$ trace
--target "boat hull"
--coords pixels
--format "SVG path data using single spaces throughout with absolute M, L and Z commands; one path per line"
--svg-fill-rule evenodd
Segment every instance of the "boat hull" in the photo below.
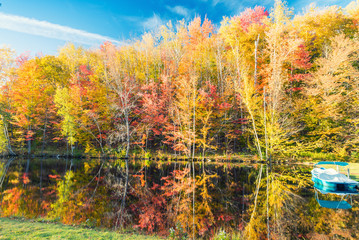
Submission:
M 338 193 L 354 193 L 352 194 L 358 193 L 358 191 L 355 187 L 358 185 L 354 183 L 330 182 L 326 181 L 325 181 L 313 176 L 312 179 L 312 180 L 314 183 L 314 187 L 321 189 L 327 192 Z

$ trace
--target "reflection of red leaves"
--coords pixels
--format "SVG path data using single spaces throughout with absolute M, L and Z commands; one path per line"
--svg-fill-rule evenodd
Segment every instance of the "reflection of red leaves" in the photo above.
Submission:
M 193 181 L 191 178 L 187 178 L 187 176 L 190 171 L 189 169 L 184 169 L 186 170 L 175 170 L 170 174 L 173 176 L 162 177 L 161 180 L 165 181 L 162 187 L 161 188 L 164 192 L 164 196 L 168 196 L 167 197 L 175 195 L 182 191 L 186 194 L 192 193 L 193 189 L 192 187 Z
M 106 139 L 107 138 L 106 135 L 102 134 L 101 135 L 99 134 L 96 136 L 98 139 L 103 138 L 101 139 Z
M 100 181 L 103 180 L 104 177 L 102 175 L 100 178 L 96 177 L 95 178 L 94 180 L 96 181 Z
M 52 190 L 48 192 L 46 192 L 45 191 L 44 196 L 50 196 L 56 194 L 56 190 Z
M 244 226 L 243 222 L 240 222 L 238 225 L 238 230 L 243 231 L 244 230 Z
M 49 174 L 48 177 L 52 179 L 59 179 L 60 177 L 60 175 L 53 175 Z
M 151 189 L 151 190 L 155 190 L 160 188 L 160 186 L 161 185 L 154 183 Z
M 138 203 L 131 205 L 131 209 L 137 211 L 139 210 L 139 218 L 138 225 L 132 226 L 135 228 L 147 229 L 148 233 L 153 233 L 154 231 L 161 232 L 165 231 L 165 226 L 166 218 L 163 212 L 165 208 L 166 204 L 166 200 L 163 196 L 159 196 L 152 192 L 149 192 L 143 195 Z
M 29 176 L 28 178 L 28 173 L 24 173 L 21 178 L 24 184 L 28 184 L 30 181 Z
M 141 185 L 143 188 L 145 186 L 146 180 L 145 180 L 143 172 L 141 171 L 139 175 L 133 175 L 133 177 L 139 178 Z
M 229 215 L 225 214 L 220 214 L 222 215 L 218 216 L 218 221 L 222 221 L 227 222 L 233 220 L 233 217 Z

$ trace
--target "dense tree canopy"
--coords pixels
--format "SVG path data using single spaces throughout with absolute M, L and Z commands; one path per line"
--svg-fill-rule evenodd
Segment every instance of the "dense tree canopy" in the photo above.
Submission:
M 30 153 L 52 146 L 59 146 L 65 149 L 76 149 L 87 152 L 127 156 L 135 151 L 204 156 L 208 154 L 231 154 L 243 152 L 257 153 L 261 158 L 266 153 L 274 156 L 299 154 L 307 151 L 330 152 L 345 156 L 356 156 L 358 152 L 358 48 L 358 4 L 354 2 L 344 9 L 334 6 L 322 9 L 310 8 L 304 13 L 293 16 L 292 11 L 281 1 L 276 1 L 273 9 L 268 11 L 261 7 L 246 10 L 237 16 L 225 18 L 217 29 L 209 19 L 197 17 L 188 22 L 169 23 L 152 33 L 145 33 L 142 38 L 126 45 L 116 46 L 106 42 L 98 49 L 89 50 L 69 44 L 63 47 L 57 56 L 46 56 L 31 58 L 21 55 L 17 58 L 10 49 L 0 49 L 0 73 L 2 90 L 0 100 L 2 150 L 6 148 L 9 152 Z

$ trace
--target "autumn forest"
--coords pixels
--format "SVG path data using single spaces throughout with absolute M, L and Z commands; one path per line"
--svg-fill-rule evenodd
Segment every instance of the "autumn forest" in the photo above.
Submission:
M 213 24 L 210 19 L 197 16 L 190 21 L 169 22 L 161 28 L 118 46 L 106 41 L 99 48 L 87 49 L 70 43 L 60 48 L 57 56 L 37 54 L 34 58 L 28 54 L 18 54 L 6 47 L 0 48 L 0 150 L 4 157 L 0 162 L 0 217 L 20 216 L 33 219 L 40 217 L 68 224 L 82 224 L 87 227 L 103 227 L 119 230 L 129 229 L 177 239 L 316 239 L 320 236 L 335 237 L 340 235 L 355 239 L 358 235 L 358 199 L 354 199 L 353 211 L 338 211 L 319 208 L 316 201 L 308 167 L 301 165 L 272 165 L 272 160 L 284 159 L 291 163 L 320 156 L 354 162 L 359 156 L 359 1 L 352 2 L 345 8 L 334 6 L 323 8 L 310 7 L 300 13 L 277 0 L 271 10 L 258 6 L 231 17 L 224 17 L 220 24 Z M 240 165 L 229 160 L 245 158 L 256 161 L 254 165 Z

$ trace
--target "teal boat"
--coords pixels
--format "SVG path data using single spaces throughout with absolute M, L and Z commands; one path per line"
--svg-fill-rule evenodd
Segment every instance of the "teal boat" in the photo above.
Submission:
M 359 194 L 358 188 L 359 186 L 359 182 L 354 180 L 350 179 L 349 164 L 345 162 L 331 162 L 323 161 L 325 162 L 320 162 L 314 165 L 314 169 L 311 171 L 312 175 L 312 181 L 314 182 L 314 186 L 316 197 L 318 204 L 322 207 L 333 209 L 349 209 L 353 206 L 346 200 L 352 200 L 352 195 Z M 323 200 L 319 199 L 319 193 L 324 194 L 334 194 L 341 197 L 339 201 L 335 201 Z M 343 172 L 343 167 L 346 174 L 341 173 L 341 169 Z
M 354 180 L 350 179 L 349 164 L 345 162 L 331 162 L 323 161 L 325 162 L 320 162 L 314 165 L 315 168 L 311 171 L 312 175 L 312 179 L 315 187 L 329 193 L 354 193 L 352 194 L 358 193 L 359 182 Z M 346 175 L 341 173 L 340 169 L 344 168 Z

